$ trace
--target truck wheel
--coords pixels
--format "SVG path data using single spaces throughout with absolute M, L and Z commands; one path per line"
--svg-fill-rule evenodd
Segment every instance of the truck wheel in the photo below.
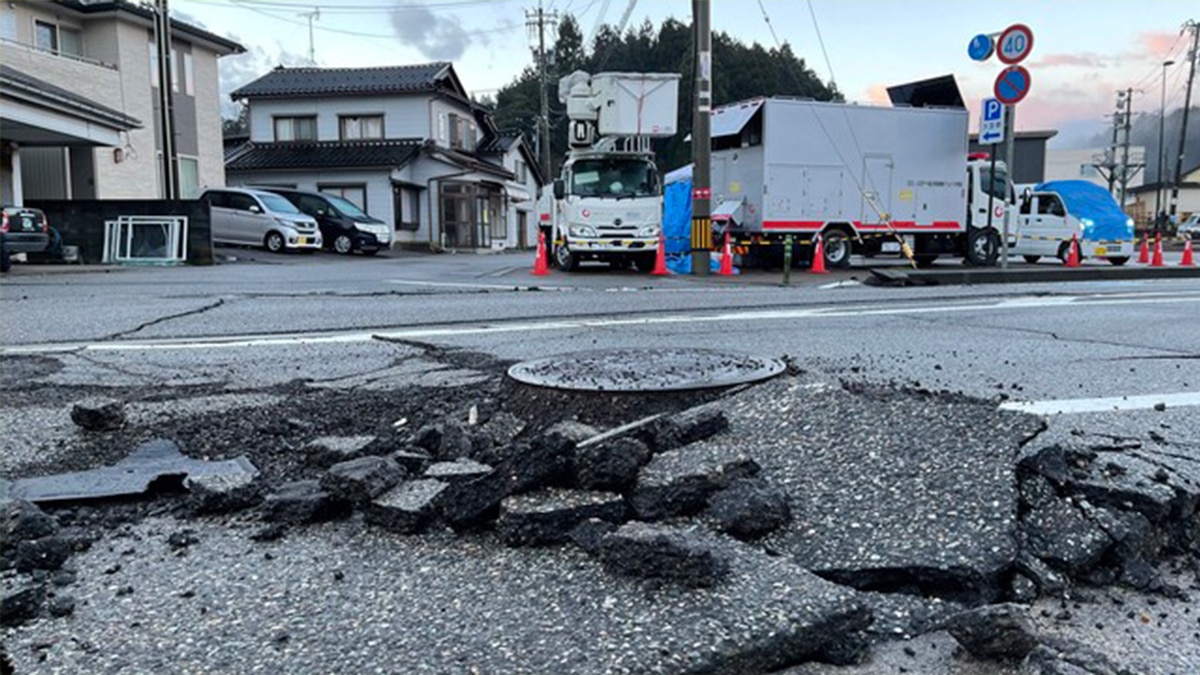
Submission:
M 1114 266 L 1123 266 L 1129 261 L 1129 257 L 1114 257 L 1108 258 L 1108 262 Z
M 938 258 L 938 254 L 920 254 L 913 256 L 913 260 L 917 268 L 925 269 L 931 267 Z
M 635 264 L 639 272 L 647 273 L 652 272 L 656 263 L 656 253 L 651 253 L 649 254 L 640 254 L 635 259 Z
M 556 248 L 554 252 L 554 260 L 557 267 L 564 271 L 573 271 L 579 268 L 579 260 L 570 250 L 566 245 L 561 245 Z
M 1041 256 L 1037 255 L 1024 255 L 1023 258 L 1027 264 L 1036 264 L 1040 260 Z
M 992 230 L 985 228 L 969 228 L 967 236 L 967 246 L 966 257 L 968 264 L 975 266 L 994 266 L 999 254 L 999 238 Z
M 1067 241 L 1062 243 L 1058 249 L 1056 256 L 1060 261 L 1065 264 L 1070 254 L 1071 242 Z
M 838 230 L 828 230 L 821 235 L 824 261 L 827 268 L 835 268 L 844 269 L 850 267 L 851 243 L 845 232 Z

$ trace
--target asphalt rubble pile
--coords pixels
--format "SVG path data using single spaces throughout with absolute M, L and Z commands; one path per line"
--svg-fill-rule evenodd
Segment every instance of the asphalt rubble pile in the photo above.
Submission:
M 1082 663 L 1071 655 L 1087 648 L 1039 636 L 1025 614 L 1038 598 L 1060 597 L 1079 585 L 1118 585 L 1177 598 L 1189 593 L 1161 578 L 1158 564 L 1167 559 L 1200 560 L 1200 462 L 1137 441 L 1080 436 L 1069 443 L 1031 449 L 1042 422 L 961 397 L 850 386 L 825 391 L 800 389 L 796 378 L 784 377 L 747 392 L 604 430 L 572 419 L 546 426 L 488 406 L 477 406 L 389 435 L 326 436 L 309 439 L 297 451 L 311 478 L 279 482 L 254 472 L 240 477 L 186 480 L 164 508 L 180 517 L 184 525 L 167 540 L 182 556 L 197 540 L 189 518 L 258 520 L 250 540 L 271 543 L 312 525 L 355 518 L 378 531 L 417 537 L 452 532 L 463 537 L 492 536 L 512 548 L 576 546 L 611 576 L 695 594 L 722 594 L 746 584 L 755 565 L 780 570 L 763 584 L 788 584 L 798 601 L 783 610 L 785 621 L 682 664 L 660 661 L 681 672 L 766 672 L 809 661 L 842 664 L 864 663 L 874 643 L 946 629 L 972 659 L 1020 665 L 1030 672 L 1118 672 L 1121 668 L 1098 657 Z M 0 617 L 5 628 L 73 615 L 71 557 L 102 538 L 107 510 L 151 512 L 145 501 L 43 509 L 28 501 L 6 498 L 3 504 L 3 595 Z M 939 407 L 996 429 L 975 438 L 947 429 L 947 443 L 992 448 L 982 466 L 952 456 L 943 467 L 920 444 L 904 446 L 901 473 L 884 481 L 911 481 L 924 496 L 902 497 L 893 487 L 855 478 L 855 462 L 866 468 L 889 452 L 879 430 L 826 429 L 793 409 L 803 390 L 829 409 Z M 72 418 L 93 430 L 118 428 L 124 420 L 113 401 L 89 401 Z M 929 510 L 931 535 L 916 529 L 887 532 L 898 512 L 910 515 Z M 962 541 L 947 541 L 937 527 L 960 527 L 953 515 L 978 524 Z M 994 492 L 961 483 L 955 469 L 977 474 Z M 764 416 L 793 422 L 766 424 L 737 414 L 752 405 Z M 777 441 L 775 448 L 742 426 L 749 424 Z M 763 412 L 765 399 L 781 409 Z M 841 437 L 840 450 L 827 443 Z

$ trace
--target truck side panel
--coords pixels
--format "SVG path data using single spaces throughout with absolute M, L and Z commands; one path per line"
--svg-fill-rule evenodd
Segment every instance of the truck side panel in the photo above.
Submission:
M 966 196 L 967 112 L 961 110 L 892 108 L 770 99 L 764 105 L 765 196 L 761 206 L 763 232 L 812 231 L 829 222 L 848 222 L 867 232 L 885 229 L 878 212 L 886 213 L 897 230 L 916 232 L 959 232 L 965 228 Z
M 719 205 L 722 201 L 746 199 L 746 208 L 742 209 L 743 222 L 738 224 L 742 230 L 756 231 L 761 230 L 764 168 L 763 163 L 764 149 L 760 145 L 712 152 L 711 184 L 714 194 L 712 205 Z

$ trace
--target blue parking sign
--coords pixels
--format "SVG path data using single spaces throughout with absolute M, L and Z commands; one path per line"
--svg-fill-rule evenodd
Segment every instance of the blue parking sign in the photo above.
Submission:
M 999 100 L 992 98 L 982 99 L 980 122 L 979 143 L 986 145 L 994 145 L 1004 142 L 1005 122 L 1005 109 Z

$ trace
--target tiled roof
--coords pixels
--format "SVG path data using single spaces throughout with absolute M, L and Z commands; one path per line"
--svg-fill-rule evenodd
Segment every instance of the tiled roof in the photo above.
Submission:
M 394 140 L 342 142 L 335 141 L 304 143 L 251 143 L 243 147 L 226 162 L 226 171 L 245 171 L 277 169 L 393 168 L 398 168 L 406 164 L 419 154 L 422 144 L 421 139 L 398 139 Z
M 496 153 L 501 154 L 508 151 L 511 147 L 521 136 L 514 134 L 512 135 L 504 135 L 490 138 L 487 142 L 481 145 L 478 152 L 483 153 Z
M 433 90 L 451 66 L 448 62 L 436 62 L 431 64 L 362 68 L 279 67 L 230 93 L 233 99 L 252 98 L 337 95 L 369 95 L 407 93 Z

